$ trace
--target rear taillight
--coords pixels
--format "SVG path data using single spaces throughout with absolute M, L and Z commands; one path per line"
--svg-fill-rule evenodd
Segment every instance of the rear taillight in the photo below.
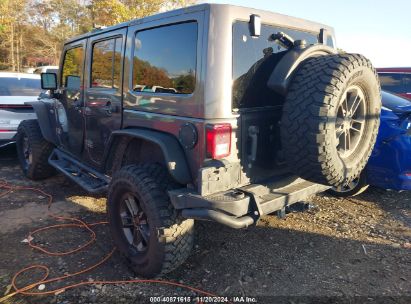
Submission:
M 230 124 L 215 124 L 213 125 L 207 125 L 206 128 L 207 153 L 207 157 L 215 159 L 220 159 L 229 155 L 230 155 L 231 145 L 231 136 L 232 128 Z

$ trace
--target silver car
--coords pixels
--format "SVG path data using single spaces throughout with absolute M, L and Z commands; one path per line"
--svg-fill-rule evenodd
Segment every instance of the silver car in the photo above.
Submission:
M 41 89 L 40 75 L 8 72 L 2 72 L 0 75 L 0 147 L 6 146 L 15 142 L 15 136 L 18 126 L 22 120 L 33 119 L 37 119 L 31 106 L 24 103 L 31 101 L 36 101 L 42 90 Z

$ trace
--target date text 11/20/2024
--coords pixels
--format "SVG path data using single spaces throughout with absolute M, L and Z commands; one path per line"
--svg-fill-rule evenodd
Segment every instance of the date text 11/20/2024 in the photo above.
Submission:
M 219 297 L 203 296 L 199 297 L 181 296 L 160 296 L 156 297 L 150 297 L 150 303 L 258 303 L 257 299 L 254 297 L 241 296 L 227 297 Z

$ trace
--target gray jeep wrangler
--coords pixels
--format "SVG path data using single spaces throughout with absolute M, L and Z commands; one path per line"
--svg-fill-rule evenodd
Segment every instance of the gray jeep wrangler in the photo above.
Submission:
M 328 26 L 270 12 L 228 5 L 202 4 L 96 30 L 69 40 L 64 47 L 58 74 L 42 73 L 42 88 L 50 91 L 50 96 L 31 103 L 39 119 L 23 121 L 19 126 L 17 138 L 18 155 L 24 174 L 32 180 L 47 178 L 59 171 L 91 193 L 107 192 L 107 215 L 115 244 L 137 274 L 148 277 L 164 274 L 181 265 L 189 255 L 193 242 L 194 220 L 211 220 L 233 228 L 242 228 L 255 224 L 262 215 L 283 211 L 287 207 L 329 187 L 347 184 L 359 175 L 371 153 L 379 126 L 380 98 L 379 82 L 372 64 L 361 55 L 336 52 L 334 30 Z

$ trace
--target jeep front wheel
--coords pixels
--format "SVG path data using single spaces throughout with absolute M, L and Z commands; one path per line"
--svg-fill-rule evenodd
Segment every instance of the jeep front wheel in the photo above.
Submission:
M 25 176 L 33 180 L 38 180 L 53 176 L 56 172 L 54 168 L 48 164 L 48 159 L 54 147 L 54 146 L 43 138 L 39 125 L 37 120 L 24 120 L 19 125 L 16 137 L 16 145 L 19 162 Z
M 189 255 L 193 244 L 194 221 L 190 219 L 183 219 L 172 206 L 162 181 L 156 179 L 157 175 L 152 172 L 147 166 L 129 165 L 119 170 L 113 177 L 108 194 L 107 209 L 108 219 L 114 242 L 119 250 L 129 262 L 132 269 L 136 274 L 146 277 L 152 277 L 168 273 L 182 264 Z
M 361 173 L 367 162 L 375 143 L 379 125 L 379 118 L 381 106 L 381 98 L 379 81 L 375 70 L 367 59 L 360 55 L 352 54 L 336 54 L 316 57 L 306 60 L 294 75 L 284 104 L 281 124 L 282 142 L 283 150 L 291 169 L 299 176 L 310 181 L 336 187 L 349 184 Z

